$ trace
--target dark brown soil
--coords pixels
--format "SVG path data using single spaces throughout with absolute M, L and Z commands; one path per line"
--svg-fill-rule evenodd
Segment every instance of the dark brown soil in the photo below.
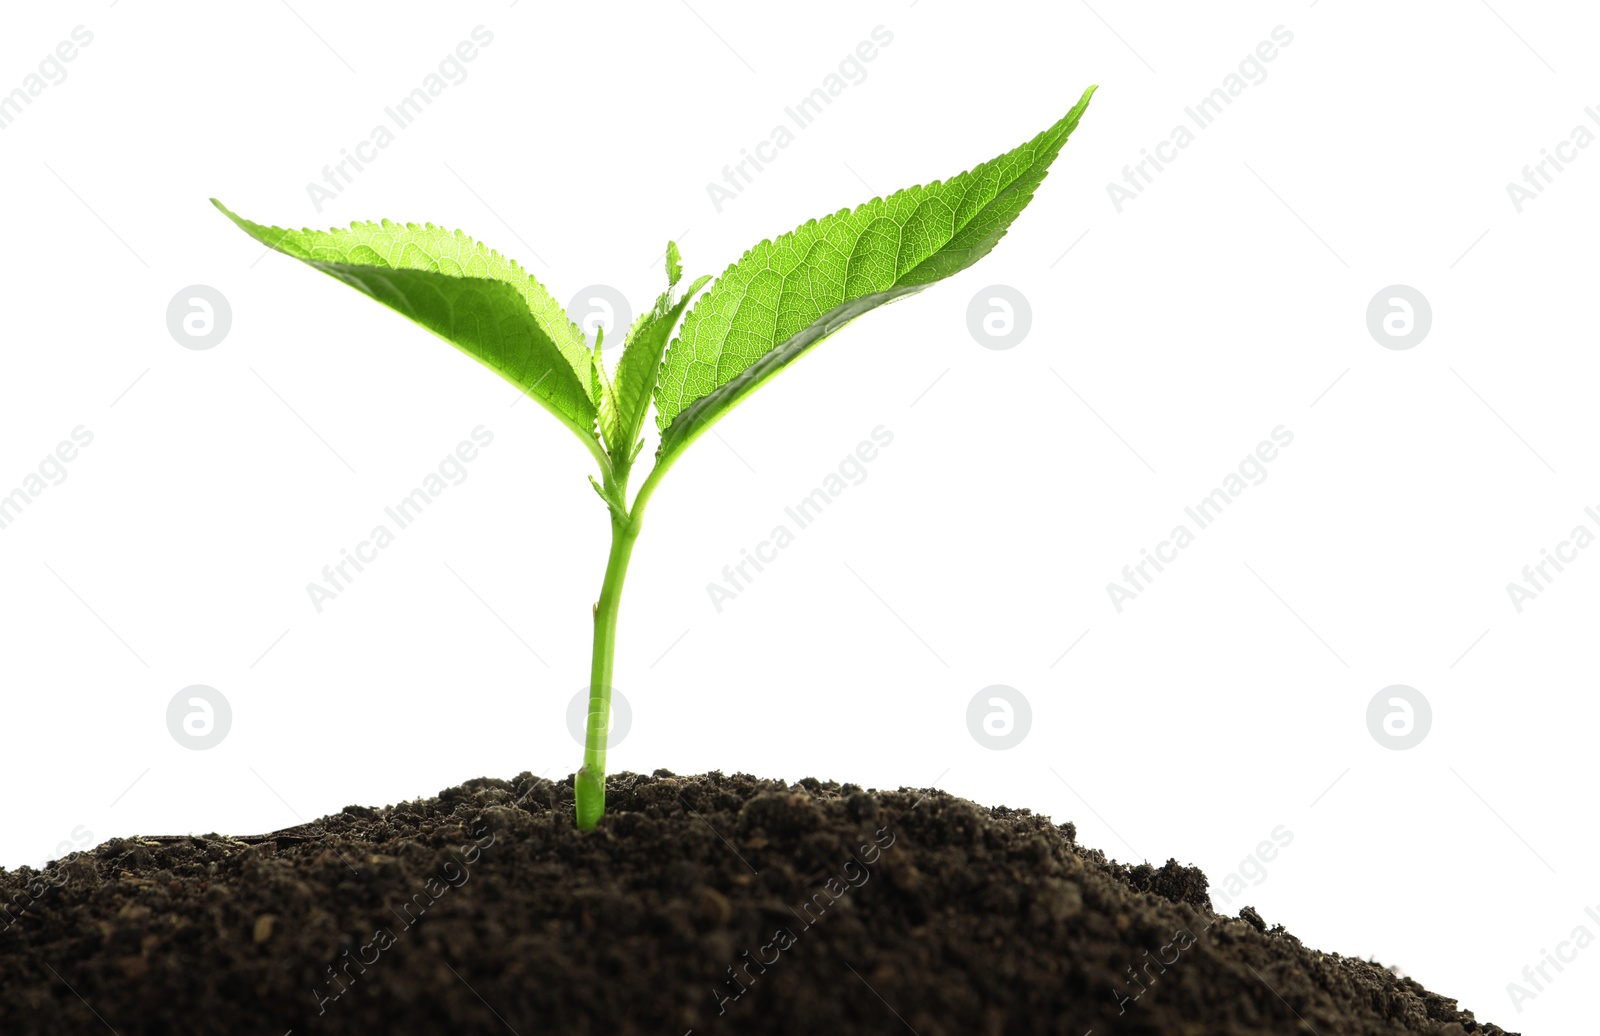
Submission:
M 418 1034 L 779 1034 L 965 1036 L 1032 1034 L 1361 1034 L 1499 1034 L 1503 1032 L 1377 964 L 1312 950 L 1247 908 L 1239 919 L 1212 912 L 1204 874 L 1178 865 L 1125 867 L 1077 844 L 1073 827 L 1019 810 L 983 808 L 936 791 L 876 792 L 807 780 L 792 786 L 742 775 L 685 777 L 616 775 L 607 816 L 594 834 L 574 831 L 571 781 L 479 779 L 431 798 L 379 810 L 360 807 L 269 837 L 119 838 L 45 870 L 0 871 L 0 1034 L 51 1034 Z

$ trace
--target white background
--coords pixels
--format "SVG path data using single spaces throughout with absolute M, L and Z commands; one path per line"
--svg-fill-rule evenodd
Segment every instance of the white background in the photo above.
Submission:
M 688 277 L 719 271 L 755 241 L 874 194 L 948 175 L 1023 142 L 1098 82 L 1102 89 L 1029 210 L 979 267 L 854 324 L 767 387 L 690 451 L 657 493 L 627 586 L 616 675 L 635 719 L 611 766 L 926 786 L 1077 822 L 1082 841 L 1122 859 L 1195 862 L 1220 886 L 1279 824 L 1294 838 L 1228 911 L 1250 904 L 1315 947 L 1389 962 L 1508 1029 L 1555 1034 L 1593 1023 L 1600 946 L 1590 947 L 1518 1012 L 1507 991 L 1596 906 L 1594 628 L 1600 551 L 1587 551 L 1518 614 L 1505 588 L 1597 505 L 1592 233 L 1600 148 L 1584 150 L 1519 214 L 1506 191 L 1599 104 L 1592 11 L 1553 3 L 1184 5 L 876 2 L 762 9 L 716 0 L 625 5 L 599 13 L 530 0 L 431 6 L 260 2 L 248 5 L 40 4 L 11 12 L 0 45 L 0 91 L 10 91 L 80 24 L 94 40 L 0 135 L 6 299 L 0 403 L 0 491 L 10 491 L 79 424 L 95 439 L 0 537 L 5 723 L 0 861 L 13 866 L 120 834 L 273 830 L 355 803 L 386 804 L 484 775 L 569 774 L 580 760 L 563 712 L 587 678 L 590 620 L 608 533 L 585 451 L 557 423 L 462 355 L 354 292 L 250 241 L 210 207 L 212 194 L 261 223 L 321 226 L 384 217 L 461 227 L 523 262 L 561 301 L 589 283 L 613 284 L 641 308 L 662 288 L 662 245 L 680 240 Z M 321 615 L 305 590 L 479 424 L 495 443 Z M 894 443 L 720 615 L 706 590 L 879 424 Z M 1106 590 L 1279 424 L 1295 441 L 1120 615 Z M 466 72 L 320 213 L 306 191 L 480 24 L 494 35 Z M 706 191 L 880 24 L 893 43 L 720 214 Z M 1294 36 L 1260 77 L 1119 213 L 1107 190 L 1281 24 Z M 180 349 L 165 326 L 168 300 L 189 284 L 213 285 L 232 302 L 232 331 L 211 351 Z M 189 684 L 213 685 L 232 703 L 233 729 L 216 749 L 189 751 L 167 732 L 167 702 Z M 967 304 L 988 284 L 1013 285 L 1032 301 L 1032 329 L 1015 349 L 984 350 L 966 330 Z M 1368 301 L 1390 284 L 1415 286 L 1433 305 L 1431 333 L 1408 351 L 1381 348 L 1365 326 Z M 967 732 L 968 700 L 997 682 L 1028 696 L 1034 725 L 1019 748 L 991 752 Z M 1396 682 L 1427 696 L 1434 726 L 1418 748 L 1391 751 L 1368 733 L 1367 702 Z

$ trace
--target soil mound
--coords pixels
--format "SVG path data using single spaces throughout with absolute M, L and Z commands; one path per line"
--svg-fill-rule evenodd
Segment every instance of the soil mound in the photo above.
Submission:
M 44 870 L 0 871 L 0 1032 L 20 1036 L 114 1031 L 119 1034 L 489 1034 L 596 1036 L 760 1033 L 847 1036 L 913 1031 L 917 1036 L 1191 1034 L 1359 1036 L 1503 1034 L 1446 999 L 1374 963 L 1313 950 L 1246 907 L 1237 918 L 1214 913 L 1202 872 L 1176 864 L 1125 866 L 1077 843 L 1074 827 L 1023 810 L 991 809 L 935 791 L 875 791 L 806 779 L 794 785 L 747 776 L 656 774 L 611 777 L 607 817 L 591 835 L 574 831 L 571 781 L 477 779 L 431 798 L 378 809 L 359 807 L 272 835 L 116 839 Z

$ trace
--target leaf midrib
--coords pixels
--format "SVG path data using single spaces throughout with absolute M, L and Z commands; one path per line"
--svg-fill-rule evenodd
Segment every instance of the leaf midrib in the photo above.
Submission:
M 1043 165 L 1046 173 L 1054 157 L 1045 158 L 1036 151 L 1031 160 L 990 199 L 957 225 L 957 219 L 953 216 L 951 234 L 941 246 L 903 274 L 898 273 L 888 288 L 854 300 L 848 300 L 824 312 L 790 337 L 724 380 L 724 362 L 730 355 L 726 333 L 719 345 L 715 373 L 719 386 L 708 393 L 684 405 L 663 432 L 663 443 L 669 443 L 681 437 L 672 433 L 681 422 L 689 429 L 694 415 L 754 382 L 759 383 L 759 374 L 776 363 L 786 353 L 786 346 L 842 310 L 867 298 L 894 297 L 921 291 L 927 284 L 905 285 L 917 274 L 945 252 L 965 230 L 995 206 L 1015 193 L 1017 184 L 1030 177 Z M 977 183 L 980 166 L 960 175 L 967 178 L 960 186 L 960 203 L 951 206 L 952 212 L 958 214 Z M 861 244 L 868 236 L 865 228 L 855 236 L 843 283 L 849 283 L 849 265 L 861 255 Z M 752 298 L 752 294 L 746 289 L 729 319 L 730 328 Z M 929 203 L 940 199 L 931 196 L 920 201 L 906 218 L 907 223 Z M 896 226 L 897 250 L 903 243 L 904 223 L 888 219 Z M 774 305 L 769 337 L 775 337 L 780 308 Z M 816 336 L 809 344 L 816 344 L 832 331 Z M 881 196 L 866 204 L 883 203 Z M 769 264 L 760 272 L 773 271 Z M 777 242 L 771 242 L 769 249 L 776 247 Z

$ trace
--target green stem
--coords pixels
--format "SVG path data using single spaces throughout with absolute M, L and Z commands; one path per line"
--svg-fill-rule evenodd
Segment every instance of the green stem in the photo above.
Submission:
M 666 457 L 659 457 L 642 484 L 630 508 L 626 502 L 631 464 L 624 455 L 617 459 L 600 452 L 604 482 L 600 489 L 611 513 L 612 543 L 600 596 L 594 607 L 594 635 L 584 762 L 574 782 L 576 825 L 580 830 L 593 830 L 605 810 L 606 759 L 611 710 L 612 679 L 618 617 L 624 580 L 645 509 L 659 484 L 685 447 L 710 426 L 704 423 Z
M 617 622 L 626 572 L 640 525 L 640 509 L 636 508 L 627 518 L 612 514 L 612 542 L 600 596 L 594 607 L 594 638 L 584 763 L 575 780 L 576 823 L 580 830 L 593 830 L 604 811 L 607 743 L 611 711 L 612 681 Z
M 608 464 L 606 482 L 601 491 L 611 511 L 612 543 L 600 596 L 594 607 L 594 637 L 584 763 L 574 780 L 576 824 L 580 830 L 593 830 L 604 812 L 607 743 L 610 723 L 612 681 L 617 621 L 626 572 L 646 507 L 660 481 L 677 457 L 658 461 L 641 486 L 630 509 L 627 505 L 628 466 Z

